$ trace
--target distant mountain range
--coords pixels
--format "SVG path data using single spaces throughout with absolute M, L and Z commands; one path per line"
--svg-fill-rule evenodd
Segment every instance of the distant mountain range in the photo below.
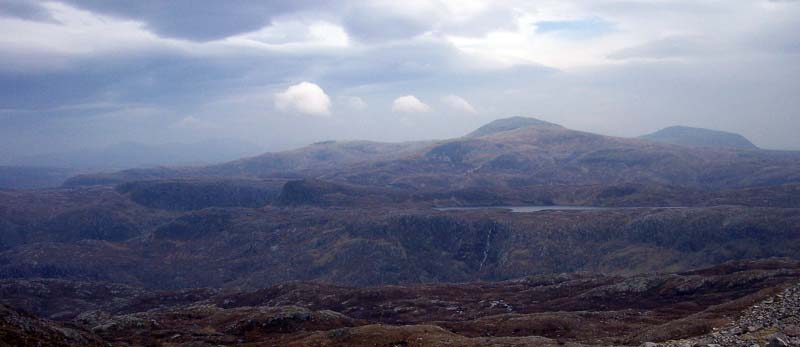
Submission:
M 704 146 L 678 146 L 650 140 L 613 137 L 572 130 L 547 122 L 531 118 L 513 117 L 491 122 L 466 136 L 449 140 L 406 143 L 383 143 L 362 141 L 324 142 L 294 150 L 271 153 L 210 166 L 126 170 L 110 174 L 77 176 L 66 183 L 71 186 L 115 183 L 145 179 L 190 177 L 261 178 L 312 178 L 360 185 L 431 191 L 490 187 L 494 189 L 517 189 L 528 186 L 612 184 L 629 183 L 691 187 L 699 189 L 741 188 L 800 182 L 800 152 L 784 152 L 761 150 L 734 150 Z
M 773 312 L 798 312 L 796 303 L 778 308 L 771 296 L 800 279 L 800 152 L 678 145 L 639 138 L 621 138 L 582 132 L 532 118 L 515 117 L 494 121 L 465 136 L 446 140 L 397 143 L 332 141 L 210 165 L 145 168 L 75 176 L 59 188 L 0 190 L 0 341 L 22 346 L 31 341 L 77 346 L 105 345 L 105 341 L 130 344 L 335 346 L 484 346 L 635 345 L 701 335 L 700 339 L 734 336 L 720 329 L 732 317 L 775 317 L 748 309 L 774 306 Z M 5 168 L 18 177 L 49 179 L 49 170 L 37 173 L 36 168 Z M 773 320 L 768 325 L 746 323 L 736 329 L 761 330 L 765 338 L 784 325 Z M 548 206 L 546 210 L 519 214 L 503 206 Z M 783 320 L 796 323 L 797 315 Z
M 132 142 L 120 143 L 102 148 L 23 156 L 6 160 L 0 164 L 0 188 L 20 188 L 24 189 L 56 187 L 61 185 L 67 178 L 79 174 L 114 171 L 135 168 L 144 168 L 165 165 L 177 166 L 186 165 L 204 165 L 226 161 L 261 153 L 259 147 L 248 142 L 231 140 L 212 140 L 194 143 L 172 143 L 152 145 Z
M 462 137 L 449 140 L 388 143 L 365 141 L 327 141 L 292 150 L 257 155 L 257 146 L 239 141 L 210 141 L 192 144 L 147 145 L 135 143 L 123 143 L 96 150 L 40 155 L 18 158 L 0 170 L 0 188 L 34 188 L 58 186 L 65 181 L 71 186 L 116 183 L 146 179 L 200 177 L 258 179 L 263 178 L 315 178 L 356 184 L 399 188 L 456 189 L 490 185 L 498 188 L 515 189 L 521 186 L 561 184 L 585 185 L 592 184 L 630 183 L 719 188 L 751 187 L 794 182 L 800 177 L 796 169 L 800 152 L 762 151 L 741 135 L 713 130 L 678 126 L 666 128 L 636 139 L 613 137 L 571 130 L 556 124 L 529 117 L 511 117 L 493 121 Z M 67 177 L 81 173 L 71 180 Z
M 21 166 L 54 167 L 88 171 L 107 171 L 166 165 L 205 165 L 234 159 L 257 154 L 261 152 L 258 146 L 244 141 L 232 140 L 210 140 L 193 143 L 169 143 L 152 145 L 133 142 L 124 142 L 100 148 L 22 156 L 8 160 L 6 165 Z
M 21 166 L 0 166 L 0 189 L 8 188 L 21 189 L 30 189 L 52 187 L 60 186 L 66 179 L 81 172 L 75 170 L 62 168 Z
M 681 126 L 673 126 L 648 134 L 641 136 L 642 139 L 679 145 L 699 147 L 742 149 L 759 149 L 746 138 L 739 134 L 714 130 Z

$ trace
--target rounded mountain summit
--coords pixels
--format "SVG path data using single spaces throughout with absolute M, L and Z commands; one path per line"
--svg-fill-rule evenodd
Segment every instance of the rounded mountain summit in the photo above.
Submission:
M 715 130 L 682 126 L 671 126 L 649 134 L 644 135 L 639 138 L 648 140 L 686 146 L 717 148 L 744 149 L 759 149 L 755 145 L 746 138 L 739 134 Z

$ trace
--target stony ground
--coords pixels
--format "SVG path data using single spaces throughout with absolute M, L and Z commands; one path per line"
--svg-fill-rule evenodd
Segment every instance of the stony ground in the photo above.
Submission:
M 674 341 L 666 344 L 644 346 L 738 346 L 797 345 L 798 306 L 800 302 L 800 262 L 775 259 L 728 263 L 715 267 L 680 273 L 619 276 L 580 273 L 530 276 L 511 281 L 364 287 L 349 287 L 313 282 L 291 282 L 255 290 L 190 289 L 173 291 L 152 291 L 117 284 L 40 279 L 0 281 L 0 304 L 8 305 L 7 315 L 0 314 L 0 343 L 12 336 L 17 342 L 10 346 L 40 346 L 39 341 L 57 341 L 66 346 L 86 346 L 85 341 L 98 341 L 115 346 L 342 346 L 354 347 L 433 346 L 637 346 L 648 341 Z
M 788 288 L 782 292 L 755 305 L 744 311 L 739 319 L 724 327 L 704 336 L 661 344 L 650 344 L 646 346 L 682 347 L 705 346 L 744 346 L 748 347 L 763 346 L 771 347 L 800 346 L 800 282 Z

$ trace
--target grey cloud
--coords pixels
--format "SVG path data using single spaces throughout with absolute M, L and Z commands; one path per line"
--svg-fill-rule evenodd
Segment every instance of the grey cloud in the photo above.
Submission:
M 11 17 L 32 20 L 46 20 L 50 19 L 49 14 L 37 3 L 24 0 L 0 0 L 0 17 Z
M 395 83 L 405 81 L 432 78 L 440 75 L 448 70 L 454 69 L 459 52 L 453 47 L 448 44 L 438 41 L 423 40 L 376 46 L 356 56 L 351 56 L 332 61 L 320 76 L 338 85 L 351 86 L 390 83 Z
M 258 29 L 269 24 L 272 19 L 280 15 L 304 9 L 317 2 L 309 0 L 295 0 L 291 1 L 275 0 L 254 1 L 242 0 L 228 0 L 224 1 L 208 0 L 173 0 L 169 1 L 147 0 L 114 1 L 96 0 L 65 0 L 71 4 L 96 12 L 143 21 L 153 31 L 159 35 L 198 41 L 208 41 Z M 324 2 L 325 6 L 335 6 L 334 2 Z
M 310 3 L 174 2 L 110 2 L 74 0 L 82 8 L 141 21 L 159 35 L 204 41 L 262 27 L 277 16 L 302 26 L 319 19 L 342 25 L 357 43 L 327 51 L 279 51 L 237 47 L 220 53 L 221 43 L 191 43 L 188 50 L 156 44 L 139 49 L 72 56 L 68 68 L 16 73 L 0 72 L 0 154 L 95 146 L 123 140 L 149 142 L 192 142 L 214 137 L 238 138 L 278 149 L 326 139 L 367 138 L 377 140 L 401 140 L 458 136 L 493 118 L 514 115 L 536 116 L 577 129 L 626 136 L 638 135 L 666 125 L 683 124 L 741 132 L 765 147 L 800 148 L 797 117 L 800 70 L 796 56 L 798 22 L 795 12 L 772 14 L 741 36 L 718 30 L 712 25 L 686 29 L 687 35 L 670 37 L 648 36 L 651 41 L 609 54 L 616 63 L 563 71 L 529 63 L 500 66 L 488 65 L 452 45 L 445 34 L 482 38 L 487 32 L 499 28 L 514 30 L 511 6 L 492 7 L 472 18 L 456 21 L 435 17 L 398 15 L 389 11 L 369 11 L 361 1 L 338 8 L 339 2 L 318 7 Z M 272 95 L 304 80 L 321 85 L 334 100 L 342 96 L 358 96 L 370 105 L 365 111 L 354 112 L 335 102 L 330 118 L 288 117 L 274 110 Z M 428 102 L 452 93 L 468 100 L 479 112 L 468 119 L 437 105 L 426 117 L 402 119 L 390 113 L 393 98 L 410 94 Z M 695 6 L 685 1 L 649 5 L 637 2 L 619 8 L 637 19 L 696 10 Z M 214 130 L 200 131 L 171 127 L 189 116 L 216 124 Z M 592 1 L 586 11 L 617 23 L 608 6 L 599 11 Z M 730 10 L 705 4 L 701 10 L 722 12 Z M 218 19 L 199 12 L 220 10 Z M 13 16 L 31 16 L 18 10 Z M 431 30 L 434 35 L 417 36 Z
M 385 5 L 390 3 L 384 2 L 351 1 L 340 15 L 342 24 L 347 31 L 349 35 L 363 42 L 370 43 L 380 43 L 392 40 L 408 39 L 427 32 L 442 33 L 470 36 L 480 36 L 492 30 L 505 29 L 512 29 L 515 24 L 515 11 L 512 7 L 490 6 L 460 18 L 453 18 L 441 4 L 436 2 L 430 2 L 423 8 L 399 10 Z
M 658 59 L 665 58 L 671 58 L 692 56 L 706 54 L 710 52 L 719 52 L 713 47 L 716 43 L 712 41 L 704 40 L 698 37 L 677 36 L 679 37 L 670 37 L 658 40 L 648 42 L 644 44 L 626 48 L 608 55 L 609 58 L 614 59 L 645 58 L 654 58 Z
M 593 1 L 585 3 L 587 9 L 612 13 L 627 13 L 639 15 L 650 15 L 654 13 L 659 13 L 663 14 L 672 13 L 717 13 L 726 11 L 726 8 L 713 3 L 688 0 L 664 1 L 640 1 L 622 0 L 620 1 L 611 1 L 607 2 Z
M 375 42 L 408 38 L 421 34 L 431 29 L 433 24 L 433 18 L 429 17 L 425 14 L 421 17 L 380 9 L 366 2 L 350 7 L 341 20 L 345 28 L 350 35 L 362 41 L 371 42 Z
M 0 74 L 0 106 L 7 114 L 16 109 L 23 110 L 48 109 L 77 104 L 89 103 L 94 101 L 117 102 L 122 104 L 139 103 L 170 105 L 191 105 L 225 93 L 233 93 L 242 88 L 254 85 L 263 85 L 267 81 L 277 84 L 291 76 L 301 74 L 307 64 L 311 64 L 313 57 L 290 57 L 274 54 L 269 54 L 211 57 L 195 57 L 165 51 L 151 53 L 145 56 L 102 56 L 83 58 L 73 68 L 42 74 Z

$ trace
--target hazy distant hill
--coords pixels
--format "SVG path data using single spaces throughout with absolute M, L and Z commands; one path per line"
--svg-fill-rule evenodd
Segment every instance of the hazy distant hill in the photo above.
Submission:
M 112 145 L 103 148 L 42 154 L 18 157 L 9 161 L 10 165 L 21 166 L 36 166 L 59 167 L 84 170 L 120 170 L 141 167 L 149 167 L 163 165 L 204 165 L 227 161 L 260 153 L 259 147 L 251 143 L 235 140 L 211 140 L 194 143 L 170 143 L 153 145 L 131 142 L 125 142 Z
M 313 178 L 354 184 L 415 190 L 462 189 L 471 187 L 516 189 L 527 186 L 612 184 L 629 183 L 691 187 L 701 189 L 723 189 L 774 185 L 800 182 L 800 152 L 784 152 L 757 150 L 725 150 L 716 148 L 675 146 L 651 141 L 607 136 L 573 130 L 532 118 L 513 117 L 494 121 L 466 136 L 448 140 L 407 143 L 385 143 L 361 141 L 319 143 L 295 150 L 271 153 L 210 166 L 128 170 L 112 174 L 79 176 L 68 181 L 71 186 L 116 183 L 133 180 L 184 177 L 260 178 Z
M 214 165 L 190 167 L 163 167 L 148 169 L 133 169 L 112 173 L 83 175 L 72 178 L 66 184 L 71 186 L 108 184 L 145 179 L 155 179 L 185 177 L 262 178 L 294 178 L 313 177 L 365 161 L 386 160 L 401 158 L 428 145 L 431 142 L 384 143 L 368 141 L 324 141 L 297 149 L 278 152 L 271 152 Z
M 682 126 L 673 126 L 639 137 L 648 140 L 673 144 L 688 146 L 706 147 L 715 148 L 748 149 L 756 149 L 759 148 L 743 136 L 739 134 L 721 131 L 707 129 Z
M 507 118 L 495 120 L 477 129 L 466 136 L 467 137 L 479 137 L 498 133 L 532 126 L 543 126 L 560 127 L 562 126 L 533 118 L 516 116 Z
M 466 137 L 436 142 L 421 150 L 398 160 L 359 163 L 325 175 L 323 179 L 344 181 L 356 184 L 399 187 L 413 189 L 488 187 L 517 189 L 524 186 L 581 185 L 630 183 L 692 187 L 700 189 L 721 189 L 771 185 L 800 182 L 800 152 L 782 152 L 758 150 L 725 150 L 714 148 L 673 146 L 645 140 L 614 137 L 573 130 L 541 121 L 512 118 L 498 120 L 483 127 L 485 135 L 473 133 Z
M 43 188 L 60 186 L 64 181 L 72 175 L 76 174 L 75 170 L 59 168 L 41 167 L 11 166 L 0 166 L 0 188 L 5 189 L 11 188 L 16 189 L 20 189 Z

